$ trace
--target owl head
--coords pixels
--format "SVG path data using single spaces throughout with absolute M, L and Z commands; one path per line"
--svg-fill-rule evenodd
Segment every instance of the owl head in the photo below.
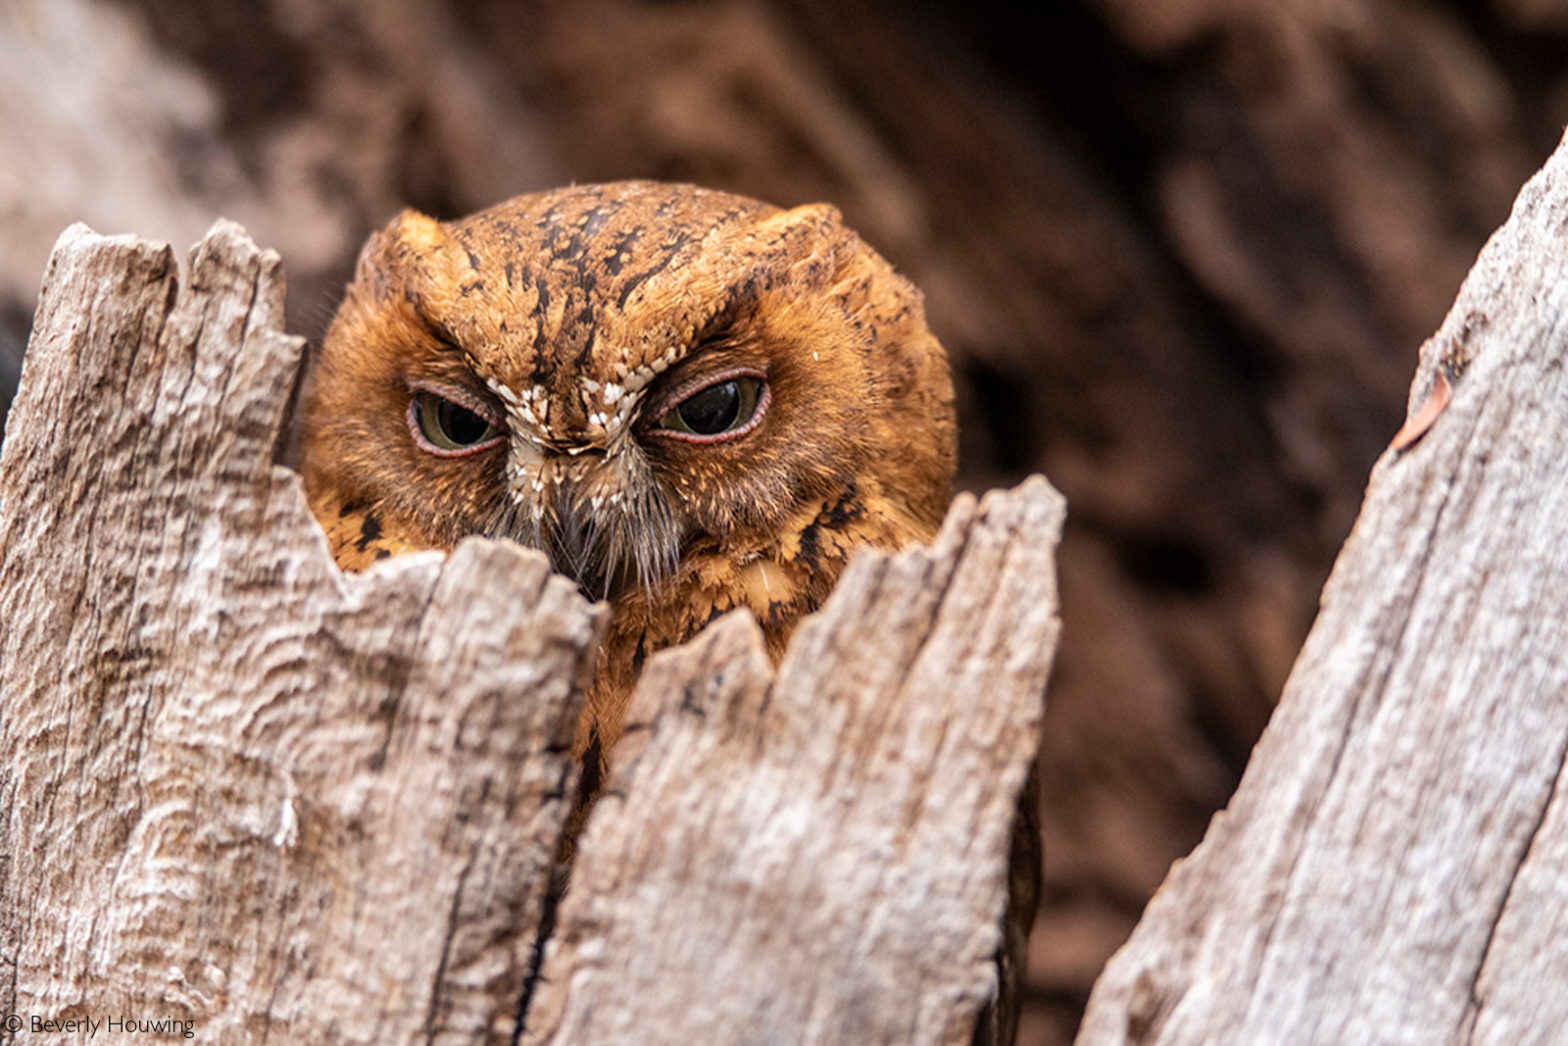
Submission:
M 365 245 L 346 297 L 323 343 L 307 399 L 303 472 L 318 517 L 325 501 L 360 520 L 359 548 L 372 526 L 379 548 L 447 548 L 468 534 L 510 538 L 542 550 L 592 598 L 610 598 L 633 587 L 655 600 L 694 548 L 744 561 L 777 546 L 785 522 L 806 508 L 874 498 L 932 531 L 946 507 L 954 457 L 951 389 L 944 352 L 926 328 L 919 293 L 821 204 L 788 210 L 691 186 L 630 182 L 527 194 L 455 223 L 406 211 Z

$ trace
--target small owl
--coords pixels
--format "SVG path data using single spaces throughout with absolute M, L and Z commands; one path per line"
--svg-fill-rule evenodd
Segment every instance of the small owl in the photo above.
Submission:
M 777 661 L 799 620 L 821 604 L 860 546 L 893 549 L 934 538 L 950 499 L 956 452 L 953 395 L 946 355 L 926 326 L 920 294 L 822 204 L 788 210 L 691 186 L 632 182 L 533 193 L 451 224 L 407 211 L 369 241 L 321 350 L 307 397 L 301 448 L 305 489 L 340 567 L 351 571 L 404 549 L 448 549 L 468 534 L 512 539 L 542 551 L 591 598 L 608 602 L 612 618 L 576 738 L 585 798 L 597 790 L 641 667 L 650 654 L 688 639 L 732 607 L 752 611 Z M 1026 806 L 1015 835 L 1008 945 L 998 957 L 1002 996 L 976 1029 L 976 1042 L 1011 1042 L 1013 980 L 1034 911 L 1039 845 Z
M 407 211 L 370 240 L 321 350 L 306 406 L 301 457 L 306 491 L 340 566 L 353 571 L 390 552 L 451 547 L 467 534 L 509 538 L 547 553 L 554 567 L 612 610 L 611 624 L 575 743 L 591 786 L 616 740 L 641 666 L 651 653 L 683 641 L 732 607 L 753 611 L 777 660 L 799 619 L 820 605 L 854 551 L 863 544 L 889 550 L 934 537 L 949 501 L 955 458 L 953 396 L 945 353 L 926 327 L 919 293 L 822 204 L 787 210 L 692 186 L 631 182 L 528 194 L 451 224 Z

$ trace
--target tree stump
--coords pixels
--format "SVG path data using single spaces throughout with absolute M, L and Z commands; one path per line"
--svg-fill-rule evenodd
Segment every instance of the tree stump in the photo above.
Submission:
M 108 1033 L 159 1031 L 221 1042 L 638 1042 L 742 1041 L 962 1043 L 993 994 L 1013 811 L 1034 755 L 1057 628 L 1053 556 L 1062 501 L 1043 481 L 956 504 L 933 548 L 858 557 L 823 611 L 802 627 L 776 675 L 748 618 L 726 617 L 692 644 L 652 659 L 632 706 L 633 730 L 583 838 L 558 919 L 546 904 L 578 778 L 569 743 L 604 618 L 534 552 L 486 540 L 386 561 L 357 577 L 337 572 L 292 471 L 275 463 L 303 344 L 281 333 L 283 285 L 278 258 L 223 222 L 193 251 L 184 287 L 169 248 L 72 227 L 54 252 L 0 459 L 0 1042 L 82 1021 Z
M 1195 853 L 1177 864 L 1128 943 L 1109 964 L 1092 997 L 1078 1043 L 1541 1043 L 1561 1041 L 1568 1008 L 1568 813 L 1561 795 L 1568 740 L 1568 493 L 1562 466 L 1568 454 L 1568 242 L 1568 147 L 1563 145 L 1519 196 L 1511 218 L 1484 249 L 1443 325 L 1426 344 L 1410 400 L 1412 423 L 1376 466 L 1361 515 L 1324 592 L 1322 610 L 1238 792 Z

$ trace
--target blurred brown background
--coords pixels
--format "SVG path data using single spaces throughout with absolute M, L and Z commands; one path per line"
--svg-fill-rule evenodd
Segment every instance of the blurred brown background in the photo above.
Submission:
M 1022 1042 L 1066 1043 L 1098 968 L 1129 930 L 1171 861 L 1192 847 L 1235 783 L 1314 613 L 1317 593 L 1355 515 L 1368 468 L 1399 424 L 1419 342 L 1437 325 L 1475 253 L 1568 120 L 1568 5 L 1555 0 L 1057 0 L 1029 14 L 987 3 L 875 5 L 846 0 L 251 0 L 0 0 L 0 404 L 10 400 L 48 247 L 70 221 L 190 244 L 222 213 L 285 257 L 293 330 L 319 336 L 361 239 L 406 204 L 449 218 L 528 189 L 637 176 L 694 181 L 787 205 L 825 199 L 926 291 L 932 325 L 951 351 L 961 395 L 962 486 L 979 490 L 1043 470 L 1069 497 L 1070 521 L 1061 561 L 1065 624 L 1042 755 L 1047 876 Z

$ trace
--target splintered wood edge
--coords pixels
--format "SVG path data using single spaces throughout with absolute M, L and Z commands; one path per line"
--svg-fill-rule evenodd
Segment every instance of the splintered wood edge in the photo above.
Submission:
M 1559 146 L 1479 257 L 1444 324 L 1425 346 L 1410 396 L 1413 417 L 1440 381 L 1454 386 L 1442 410 L 1421 417 L 1425 436 L 1390 450 L 1375 467 L 1363 511 L 1324 591 L 1322 610 L 1235 797 L 1194 853 L 1178 864 L 1093 992 L 1078 1043 L 1555 1042 L 1568 1020 L 1568 954 L 1568 811 L 1560 797 L 1568 728 L 1568 567 L 1562 552 L 1568 534 L 1568 384 L 1563 363 L 1568 344 L 1568 146 Z
M 283 281 L 277 255 L 257 249 L 238 226 L 222 221 L 191 253 L 189 284 L 182 289 L 169 247 L 74 227 L 62 236 L 49 268 L 0 462 L 0 902 L 0 1010 L 63 1018 L 111 1013 L 193 1019 L 198 1037 L 378 1043 L 436 1039 L 510 1042 L 558 838 L 571 806 L 577 769 L 568 746 L 604 622 L 537 554 L 486 541 L 387 562 L 356 578 L 338 574 L 293 472 L 271 464 L 303 343 L 282 333 Z
M 1060 497 L 1037 477 L 1014 491 L 958 500 L 933 548 L 859 555 L 821 612 L 803 623 L 774 679 L 756 622 L 742 613 L 723 618 L 691 644 L 651 659 L 642 677 L 611 781 L 584 833 L 535 999 L 525 1018 L 526 1043 L 728 1041 L 756 1029 L 791 1042 L 966 1043 L 980 1008 L 995 993 L 994 966 L 1006 893 L 1009 833 L 1017 798 L 1037 748 L 1044 693 L 1058 630 L 1054 553 L 1064 511 Z

